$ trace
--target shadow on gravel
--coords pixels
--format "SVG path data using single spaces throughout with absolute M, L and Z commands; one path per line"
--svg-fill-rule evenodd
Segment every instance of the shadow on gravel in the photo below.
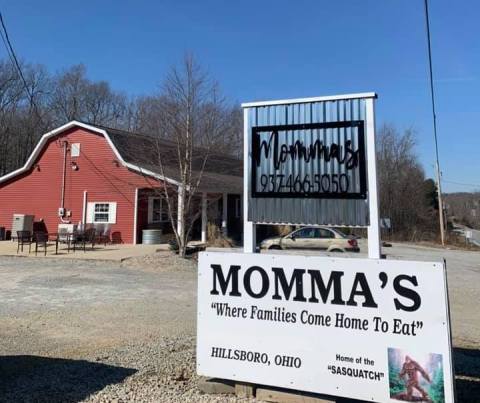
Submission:
M 108 385 L 118 383 L 136 372 L 135 369 L 119 367 L 81 360 L 74 360 L 24 355 L 17 356 L 0 356 L 0 402 L 47 402 L 51 403 L 64 402 L 70 403 L 77 402 L 102 389 Z
M 458 376 L 466 376 L 471 377 L 480 378 L 480 350 L 467 349 L 463 348 L 454 348 L 453 356 L 455 365 L 455 374 Z
M 455 367 L 456 382 L 457 402 L 469 402 L 476 403 L 480 402 L 480 350 L 460 348 L 454 348 L 453 356 Z

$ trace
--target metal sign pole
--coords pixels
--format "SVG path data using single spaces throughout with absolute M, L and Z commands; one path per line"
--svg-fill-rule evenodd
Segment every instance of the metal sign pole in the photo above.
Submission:
M 370 222 L 368 228 L 368 257 L 372 259 L 379 259 L 381 256 L 380 231 L 379 220 L 378 186 L 377 181 L 376 153 L 375 136 L 375 121 L 374 98 L 368 98 L 366 101 L 366 139 L 367 147 L 368 187 L 369 218 Z
M 244 174 L 243 212 L 243 235 L 244 253 L 256 253 L 256 225 L 252 222 L 248 220 L 248 206 L 250 190 L 249 176 L 250 147 L 248 124 L 249 115 L 248 108 L 244 108 L 244 148 L 243 152 Z

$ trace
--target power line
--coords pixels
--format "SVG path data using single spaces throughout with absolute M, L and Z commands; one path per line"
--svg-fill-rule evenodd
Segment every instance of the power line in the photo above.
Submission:
M 14 65 L 14 60 L 12 54 L 10 52 L 6 39 L 4 35 L 3 30 L 0 30 L 0 35 L 4 44 L 5 47 L 7 51 L 7 53 L 9 57 L 12 64 L 13 67 Z
M 441 174 L 439 162 L 439 158 L 438 143 L 436 119 L 435 100 L 434 88 L 433 73 L 431 49 L 430 26 L 429 21 L 428 4 L 428 0 L 424 0 L 427 37 L 429 67 L 430 87 L 432 108 L 434 136 L 436 156 L 436 163 L 437 185 L 439 209 L 439 222 L 440 226 L 441 242 L 443 246 L 445 243 L 445 238 L 444 213 L 442 197 L 441 186 Z
M 30 102 L 30 104 L 33 108 L 37 116 L 42 123 L 43 120 L 39 113 L 38 108 L 34 100 L 34 96 L 33 91 L 31 93 L 15 53 L 14 49 L 10 40 L 6 26 L 3 17 L 2 13 L 0 11 L 0 22 L 1 28 L 0 33 L 3 42 L 5 46 L 10 59 L 13 65 L 22 81 L 24 88 L 28 95 Z
M 2 38 L 8 47 L 7 50 L 8 51 L 13 63 L 16 68 L 28 94 L 31 97 L 30 91 L 27 84 L 26 80 L 21 69 L 17 58 L 9 37 L 8 32 L 5 25 L 2 13 L 0 11 L 0 23 L 3 31 L 2 34 Z M 3 33 L 5 37 L 3 39 Z
M 432 63 L 431 46 L 430 29 L 428 9 L 428 0 L 425 0 L 426 27 L 427 33 L 428 52 L 429 64 L 430 89 L 431 94 L 432 112 L 433 117 L 434 137 L 436 153 L 436 158 L 437 164 L 439 164 L 438 137 L 437 136 L 436 113 L 434 88 L 433 71 Z
M 443 181 L 447 183 L 459 185 L 463 186 L 476 187 L 480 188 L 480 184 L 463 183 L 454 181 L 446 180 L 444 179 Z

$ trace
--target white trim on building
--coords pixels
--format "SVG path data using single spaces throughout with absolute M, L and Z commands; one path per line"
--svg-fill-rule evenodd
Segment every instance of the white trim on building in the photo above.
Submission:
M 74 127 L 78 127 L 103 135 L 107 141 L 115 155 L 122 165 L 143 175 L 153 177 L 156 179 L 165 181 L 179 186 L 179 182 L 164 176 L 159 175 L 151 171 L 142 168 L 138 166 L 125 161 L 111 140 L 106 130 L 74 120 L 49 132 L 43 135 L 31 154 L 24 166 L 3 176 L 0 177 L 0 184 L 31 169 L 35 161 L 40 154 L 43 148 L 49 139 L 60 134 L 65 131 Z

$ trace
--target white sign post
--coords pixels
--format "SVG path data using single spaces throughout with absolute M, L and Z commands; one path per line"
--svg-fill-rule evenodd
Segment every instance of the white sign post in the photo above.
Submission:
M 438 263 L 385 260 L 205 252 L 200 255 L 198 275 L 198 304 L 197 371 L 202 375 L 326 394 L 382 402 L 416 401 L 453 402 L 453 381 L 448 307 L 444 264 Z
M 444 263 L 385 260 L 381 258 L 375 138 L 374 92 L 337 96 L 249 103 L 244 105 L 244 253 L 200 252 L 198 271 L 197 371 L 200 375 L 379 402 L 424 401 L 454 403 L 450 324 Z M 368 259 L 342 258 L 278 254 L 256 254 L 256 224 L 318 225 L 368 227 Z

